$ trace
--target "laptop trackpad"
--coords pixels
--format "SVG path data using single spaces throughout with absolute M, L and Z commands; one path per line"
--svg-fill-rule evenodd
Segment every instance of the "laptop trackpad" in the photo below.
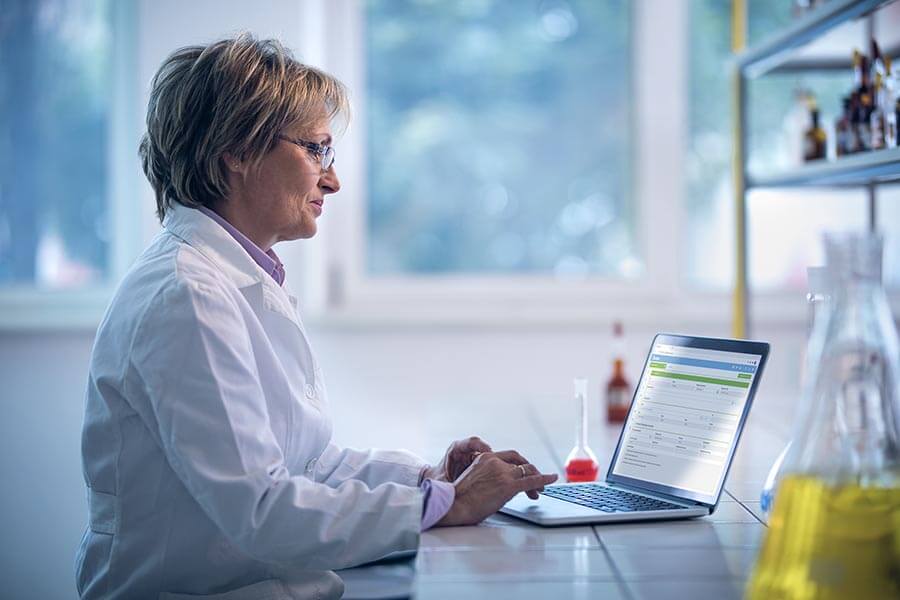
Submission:
M 537 500 L 529 499 L 525 493 L 519 493 L 501 508 L 501 512 L 505 512 L 540 522 L 550 519 L 592 517 L 596 518 L 598 514 L 603 514 L 598 510 L 541 494 Z

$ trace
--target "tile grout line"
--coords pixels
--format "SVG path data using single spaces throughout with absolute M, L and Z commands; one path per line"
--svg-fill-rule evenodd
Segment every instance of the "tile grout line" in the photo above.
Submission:
M 527 405 L 529 419 L 533 427 L 558 468 L 560 473 L 564 473 L 565 468 L 550 439 L 549 435 L 538 417 L 532 402 L 530 400 Z M 600 537 L 595 526 L 590 525 L 591 530 L 607 560 L 614 575 L 616 584 L 626 600 L 635 600 L 619 569 L 615 563 L 609 551 Z
M 762 520 L 756 513 L 735 496 L 726 488 L 724 491 L 730 497 L 739 504 L 749 513 L 761 524 L 766 527 L 768 527 L 767 523 Z
M 600 547 L 608 561 L 615 577 L 616 583 L 623 595 L 628 600 L 635 600 L 628 585 L 605 544 L 597 531 L 597 527 L 592 525 L 591 529 Z

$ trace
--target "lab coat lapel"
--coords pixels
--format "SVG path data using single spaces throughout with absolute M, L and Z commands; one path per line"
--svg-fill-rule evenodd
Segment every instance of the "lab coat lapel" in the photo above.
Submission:
M 253 306 L 278 313 L 290 320 L 299 331 L 304 333 L 296 311 L 296 299 L 283 289 L 266 273 L 259 266 L 231 235 L 218 224 L 200 211 L 177 204 L 168 209 L 163 225 L 166 230 L 183 240 L 213 261 L 222 271 L 238 287 Z
M 176 204 L 168 209 L 163 224 L 165 229 L 194 248 L 217 265 L 224 275 L 233 281 L 238 288 L 244 288 L 262 282 L 265 273 L 252 258 L 228 232 L 209 217 L 195 209 Z
M 227 278 L 232 280 L 260 320 L 271 345 L 276 351 L 287 371 L 304 379 L 300 384 L 314 391 L 310 393 L 301 388 L 299 393 L 320 407 L 324 404 L 324 390 L 318 368 L 297 310 L 297 300 L 260 267 L 237 241 L 217 223 L 200 211 L 178 205 L 168 210 L 164 225 L 165 229 L 180 238 L 213 261 Z

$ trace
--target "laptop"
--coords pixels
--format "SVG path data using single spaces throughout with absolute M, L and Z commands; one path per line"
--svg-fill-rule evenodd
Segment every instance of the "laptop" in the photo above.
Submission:
M 712 514 L 716 508 L 769 353 L 769 344 L 764 342 L 659 334 L 654 338 L 604 482 L 578 483 L 547 486 L 535 501 L 520 493 L 499 511 L 544 526 L 632 521 L 693 518 Z

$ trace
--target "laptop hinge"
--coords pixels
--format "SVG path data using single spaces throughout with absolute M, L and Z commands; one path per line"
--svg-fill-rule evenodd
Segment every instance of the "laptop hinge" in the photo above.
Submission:
M 697 506 L 705 508 L 710 508 L 710 506 L 694 500 L 643 488 L 636 486 L 606 481 L 607 486 L 630 492 L 648 495 L 668 500 L 677 503 L 693 506 Z

